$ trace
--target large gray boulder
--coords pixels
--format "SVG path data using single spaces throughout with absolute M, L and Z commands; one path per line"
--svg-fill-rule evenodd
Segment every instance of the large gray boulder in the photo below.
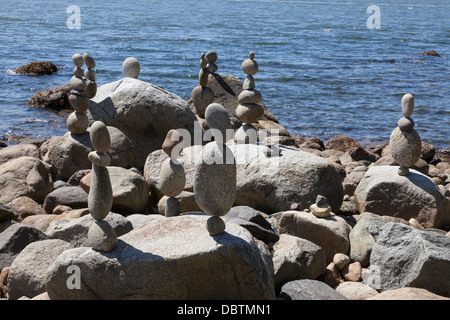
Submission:
M 40 157 L 39 149 L 36 145 L 29 143 L 23 143 L 25 144 L 21 144 L 11 145 L 4 148 L 0 149 L 0 164 L 6 163 L 7 162 L 13 159 L 25 156 L 37 158 L 39 159 Z
M 443 296 L 450 297 L 450 248 L 450 237 L 435 231 L 419 230 L 401 223 L 388 223 L 379 230 L 374 233 L 376 241 L 373 246 L 370 261 L 371 268 L 376 272 L 377 279 L 376 284 L 381 291 L 406 287 L 411 287 L 422 288 Z
M 423 227 L 434 228 L 439 228 L 450 224 L 450 203 L 447 198 L 443 195 L 433 180 L 425 175 L 415 170 L 410 169 L 410 174 L 406 176 L 400 176 L 398 173 L 398 166 L 377 166 L 369 168 L 356 189 L 354 195 L 356 205 L 360 213 L 367 212 L 371 212 L 380 215 L 386 215 L 401 218 L 407 221 L 412 218 L 416 219 Z
M 285 300 L 349 300 L 345 296 L 339 293 L 335 290 L 323 282 L 317 280 L 305 279 L 287 282 L 282 288 L 279 297 Z
M 315 202 L 317 195 L 325 196 L 334 212 L 338 212 L 343 200 L 343 189 L 340 176 L 335 166 L 328 160 L 307 152 L 283 146 L 280 157 L 266 157 L 264 152 L 266 147 L 262 145 L 251 144 L 249 145 L 229 143 L 227 143 L 236 160 L 236 170 L 237 178 L 235 206 L 248 206 L 266 213 L 271 213 L 289 210 L 292 203 L 299 203 L 301 208 L 305 209 Z M 152 193 L 162 196 L 158 184 L 161 164 L 168 157 L 159 149 L 148 156 L 144 169 L 144 177 L 149 184 Z M 185 191 L 192 191 L 195 172 L 195 163 L 201 160 L 202 146 L 196 145 L 184 148 L 178 160 L 184 167 L 186 175 Z
M 8 293 L 9 299 L 14 300 L 18 299 L 23 296 L 31 298 L 46 291 L 45 284 L 45 276 L 48 268 L 56 259 L 60 254 L 71 247 L 69 243 L 65 241 L 57 239 L 49 239 L 31 243 L 24 248 L 17 256 L 11 265 L 8 277 Z
M 0 203 L 6 204 L 21 196 L 27 196 L 38 202 L 42 203 L 47 195 L 53 190 L 53 179 L 50 170 L 50 166 L 37 158 L 25 156 L 14 159 L 0 165 Z
M 96 95 L 92 100 L 87 114 L 91 122 L 99 120 L 110 126 L 120 129 L 133 143 L 136 149 L 136 157 L 135 161 L 138 168 L 142 168 L 149 153 L 155 150 L 161 149 L 162 144 L 169 130 L 183 128 L 193 132 L 196 117 L 184 100 L 178 96 L 152 84 L 133 78 L 128 77 L 98 87 Z
M 52 214 L 54 209 L 59 205 L 67 206 L 73 209 L 80 209 L 88 207 L 88 194 L 81 187 L 77 186 L 65 186 L 54 190 L 46 196 L 43 206 L 44 210 L 49 214 Z
M 16 223 L 11 225 L 5 230 L 0 233 L 0 269 L 10 266 L 18 254 L 27 246 L 31 243 L 37 241 L 48 239 L 48 236 L 36 228 L 32 226 L 21 223 Z
M 349 235 L 351 228 L 344 219 L 339 216 L 332 214 L 325 218 L 319 218 L 309 212 L 297 211 L 285 211 L 281 216 L 278 227 L 278 232 L 281 234 L 288 234 L 311 241 L 322 248 L 325 252 L 326 263 L 328 264 L 333 261 L 333 258 L 336 253 L 342 253 L 347 254 L 349 249 Z
M 135 299 L 175 300 L 206 299 L 220 299 L 224 300 L 237 299 L 275 299 L 275 294 L 272 276 L 273 267 L 267 264 L 270 260 L 270 254 L 265 245 L 254 239 L 248 231 L 234 223 L 227 223 L 226 232 L 217 236 L 210 236 L 205 225 L 209 215 L 191 215 L 193 214 L 167 218 L 150 220 L 144 225 L 118 238 L 118 244 L 115 249 L 107 253 L 94 250 L 86 247 L 66 250 L 49 269 L 46 278 L 47 293 L 51 299 L 104 299 L 108 300 Z M 79 266 L 82 279 L 79 290 L 71 290 L 67 288 L 66 283 L 68 277 L 67 268 L 72 265 Z

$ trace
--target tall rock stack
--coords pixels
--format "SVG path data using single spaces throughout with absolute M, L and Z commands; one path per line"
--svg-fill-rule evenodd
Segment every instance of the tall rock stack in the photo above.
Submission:
M 249 59 L 247 59 L 242 63 L 241 67 L 243 71 L 247 76 L 243 84 L 243 89 L 238 98 L 239 104 L 236 110 L 236 116 L 243 124 L 236 133 L 235 138 L 236 143 L 257 143 L 257 136 L 255 127 L 250 124 L 256 123 L 260 117 L 264 115 L 264 107 L 258 103 L 262 103 L 262 95 L 255 87 L 255 78 L 253 77 L 258 71 L 258 63 L 254 60 L 255 56 L 254 52 L 250 52 Z
M 159 186 L 162 193 L 168 196 L 165 208 L 165 216 L 167 217 L 180 215 L 181 211 L 181 206 L 179 200 L 175 197 L 181 193 L 184 190 L 186 182 L 186 174 L 183 165 L 176 160 L 179 156 L 182 149 L 182 137 L 177 130 L 173 129 L 168 132 L 168 133 L 162 147 L 164 151 L 170 158 L 165 160 L 162 164 L 159 179 Z
M 76 54 L 72 57 L 75 67 L 73 73 L 74 75 L 71 79 L 70 84 L 72 89 L 69 96 L 69 101 L 72 107 L 75 111 L 68 116 L 67 123 L 67 128 L 71 133 L 79 135 L 84 133 L 87 129 L 89 125 L 89 121 L 86 112 L 89 107 L 89 100 L 95 96 L 97 90 L 97 86 L 95 80 L 95 72 L 93 69 L 95 66 L 95 60 L 88 54 L 84 52 L 84 55 Z M 84 72 L 82 69 L 83 64 L 86 64 L 87 68 Z
M 210 104 L 214 102 L 214 93 L 212 89 L 207 86 L 208 82 L 208 78 L 209 74 L 216 72 L 218 68 L 215 63 L 217 60 L 217 56 L 216 52 L 212 51 L 207 51 L 206 56 L 203 52 L 201 56 L 200 65 L 201 69 L 199 73 L 199 85 L 192 90 L 191 96 L 194 106 L 194 111 L 199 117 L 204 118 L 206 109 Z
M 107 167 L 111 163 L 111 158 L 107 153 L 111 145 L 111 141 L 108 129 L 102 121 L 95 121 L 90 128 L 90 138 L 95 151 L 90 152 L 88 158 L 92 163 L 92 171 L 91 184 L 88 197 L 88 206 L 91 216 L 96 220 L 91 226 L 88 232 L 88 239 L 90 244 L 94 249 L 102 251 L 111 251 L 117 246 L 117 237 L 113 228 L 108 222 L 103 220 L 109 213 L 112 207 L 113 201 L 113 193 L 110 178 Z
M 225 222 L 220 218 L 229 212 L 234 203 L 236 195 L 236 162 L 233 153 L 224 143 L 226 134 L 226 130 L 232 128 L 230 118 L 226 109 L 218 103 L 212 103 L 207 108 L 205 112 L 205 119 L 212 132 L 215 141 L 207 143 L 202 149 L 202 154 L 201 161 L 196 164 L 194 182 L 194 196 L 199 208 L 212 216 L 207 221 L 206 227 L 209 233 L 213 236 L 223 233 L 225 229 Z
M 398 173 L 400 175 L 405 176 L 409 174 L 409 168 L 415 165 L 420 158 L 421 154 L 421 140 L 419 135 L 414 128 L 414 122 L 411 116 L 414 110 L 414 97 L 410 94 L 405 94 L 402 99 L 402 112 L 404 116 L 398 122 L 398 127 L 394 129 L 390 137 L 390 145 L 392 157 L 400 166 Z

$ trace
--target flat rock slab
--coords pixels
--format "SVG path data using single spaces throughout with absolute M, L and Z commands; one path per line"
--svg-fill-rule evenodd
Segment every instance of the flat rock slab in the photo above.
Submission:
M 61 254 L 47 273 L 46 282 L 48 295 L 52 299 L 105 299 L 109 300 L 126 299 L 184 300 L 195 299 L 275 299 L 275 294 L 272 276 L 273 266 L 266 265 L 271 257 L 267 249 L 259 248 L 258 244 L 247 230 L 233 223 L 227 223 L 225 233 L 211 238 L 206 229 L 206 221 L 209 215 L 190 215 L 153 219 L 144 225 L 118 238 L 118 246 L 110 252 L 100 252 L 86 247 L 67 250 Z M 79 267 L 82 281 L 79 290 L 71 290 L 67 288 L 66 283 L 68 277 L 67 268 L 72 265 Z
M 303 279 L 305 280 L 299 280 L 291 281 L 285 284 L 281 289 L 280 298 L 287 300 L 349 300 L 345 296 L 339 293 L 335 290 L 323 282 L 316 280 Z

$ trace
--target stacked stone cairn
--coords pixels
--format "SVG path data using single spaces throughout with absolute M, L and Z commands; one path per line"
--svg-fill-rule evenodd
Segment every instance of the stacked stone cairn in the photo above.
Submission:
M 410 94 L 405 94 L 402 99 L 402 112 L 404 116 L 398 122 L 398 127 L 394 129 L 390 137 L 390 144 L 391 154 L 393 158 L 400 166 L 398 172 L 399 175 L 405 176 L 409 174 L 409 168 L 415 165 L 420 158 L 421 154 L 421 149 L 422 143 L 419 135 L 414 128 L 414 122 L 411 116 L 414 110 L 414 97 Z
M 111 146 L 111 142 L 109 132 L 105 124 L 100 121 L 95 121 L 90 128 L 90 138 L 95 151 L 90 152 L 88 156 L 92 164 L 92 172 L 91 185 L 88 197 L 88 206 L 90 214 L 96 221 L 91 226 L 88 232 L 88 239 L 90 246 L 94 249 L 107 252 L 113 250 L 117 245 L 117 237 L 114 230 L 110 224 L 104 220 L 111 210 L 113 202 L 113 193 L 109 173 L 107 167 L 111 162 L 111 158 L 107 153 Z
M 138 60 L 136 58 L 132 57 L 127 57 L 129 58 L 125 59 L 122 65 L 122 69 L 124 77 L 128 77 L 132 78 L 137 79 L 140 73 L 140 64 Z
M 215 51 L 209 51 L 205 54 L 206 53 L 202 53 L 201 57 L 200 64 L 201 69 L 199 73 L 199 85 L 192 90 L 191 96 L 194 106 L 194 111 L 199 117 L 204 118 L 206 109 L 210 104 L 214 102 L 214 93 L 212 89 L 207 86 L 209 74 L 215 73 L 218 68 L 215 63 L 217 60 L 217 55 Z
M 222 234 L 225 229 L 225 222 L 220 218 L 229 212 L 234 203 L 236 195 L 236 162 L 233 153 L 224 143 L 227 129 L 232 129 L 231 121 L 227 111 L 223 106 L 217 103 L 212 103 L 207 108 L 205 112 L 205 119 L 211 130 L 214 140 L 203 146 L 201 160 L 196 163 L 194 182 L 194 196 L 199 208 L 212 216 L 207 221 L 206 228 L 210 235 L 214 236 Z
M 159 179 L 159 186 L 162 193 L 168 196 L 165 207 L 164 215 L 167 217 L 176 216 L 180 215 L 181 211 L 181 206 L 179 200 L 175 197 L 181 193 L 184 190 L 186 181 L 186 174 L 183 165 L 176 160 L 178 158 L 182 150 L 183 144 L 182 137 L 177 130 L 173 129 L 168 132 L 168 133 L 162 146 L 163 151 L 170 157 L 162 163 Z
M 70 84 L 72 89 L 69 95 L 69 101 L 72 107 L 75 111 L 68 116 L 67 123 L 67 129 L 73 134 L 80 135 L 86 132 L 89 125 L 89 121 L 86 112 L 89 107 L 90 99 L 96 95 L 97 87 L 95 80 L 95 71 L 92 69 L 96 66 L 94 59 L 87 53 L 82 54 L 75 54 L 72 58 L 75 65 L 73 72 L 74 75 L 71 79 Z M 83 72 L 82 67 L 85 63 L 87 68 Z
M 331 210 L 331 208 L 326 197 L 319 195 L 318 195 L 314 204 L 310 206 L 310 212 L 316 216 L 316 217 L 323 218 L 330 216 Z

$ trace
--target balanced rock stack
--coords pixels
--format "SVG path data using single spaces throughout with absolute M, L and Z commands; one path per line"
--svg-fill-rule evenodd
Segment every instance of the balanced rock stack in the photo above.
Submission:
M 310 209 L 311 213 L 320 218 L 325 218 L 329 216 L 330 216 L 331 208 L 326 197 L 319 195 L 318 195 L 316 199 L 316 203 L 310 206 Z
M 196 164 L 194 182 L 194 197 L 200 209 L 212 216 L 207 221 L 207 231 L 213 236 L 223 233 L 225 229 L 225 222 L 220 218 L 229 212 L 234 203 L 236 195 L 236 162 L 233 153 L 223 142 L 226 135 L 226 130 L 231 128 L 231 121 L 227 111 L 224 107 L 216 103 L 212 103 L 207 108 L 205 112 L 205 119 L 213 134 L 215 141 L 209 142 L 203 147 L 201 161 Z M 222 137 L 217 136 L 222 134 Z
M 109 213 L 112 207 L 113 201 L 113 193 L 109 173 L 106 167 L 110 164 L 111 158 L 107 153 L 111 145 L 111 141 L 108 129 L 104 123 L 100 121 L 95 121 L 90 128 L 90 138 L 95 150 L 88 154 L 89 159 L 92 163 L 92 171 L 91 184 L 88 197 L 88 206 L 91 216 L 96 220 L 91 226 L 88 232 L 88 239 L 90 244 L 94 249 L 102 251 L 112 251 L 117 245 L 117 237 L 113 228 L 108 222 L 103 220 Z
M 422 143 L 419 135 L 414 128 L 414 122 L 411 116 L 414 110 L 414 97 L 410 94 L 405 94 L 402 99 L 402 112 L 404 116 L 398 122 L 398 127 L 394 129 L 390 137 L 390 145 L 392 157 L 400 166 L 397 174 L 405 176 L 409 174 L 409 168 L 415 165 L 420 158 L 421 154 L 421 149 Z
M 253 76 L 258 72 L 258 63 L 254 60 L 255 56 L 254 52 L 250 52 L 249 59 L 247 59 L 242 63 L 241 67 L 243 71 L 247 76 L 243 84 L 243 89 L 238 97 L 239 106 L 236 109 L 236 117 L 243 122 L 242 127 L 236 132 L 235 139 L 235 143 L 256 143 L 257 141 L 256 129 L 251 124 L 257 122 L 260 117 L 264 115 L 264 107 L 259 104 L 262 100 L 262 95 L 255 87 L 255 80 Z
M 96 95 L 97 87 L 95 80 L 95 71 L 92 69 L 95 68 L 95 61 L 89 54 L 85 53 L 83 55 L 79 54 L 75 54 L 72 58 L 75 65 L 74 72 L 73 70 L 74 75 L 71 79 L 70 84 L 72 89 L 69 96 L 69 101 L 72 107 L 75 111 L 68 116 L 67 123 L 67 128 L 71 133 L 79 135 L 84 133 L 87 129 L 89 125 L 89 120 L 86 112 L 89 107 L 90 99 Z M 86 64 L 86 69 L 84 72 L 82 69 L 83 64 Z
M 132 57 L 127 57 L 129 58 L 125 59 L 122 65 L 122 69 L 124 77 L 128 77 L 132 78 L 137 79 L 140 73 L 140 64 L 138 60 L 136 58 Z
M 208 82 L 208 78 L 209 74 L 216 72 L 218 68 L 215 63 L 217 60 L 217 55 L 215 51 L 208 51 L 205 56 L 203 52 L 201 56 L 200 65 L 201 69 L 199 73 L 199 85 L 192 90 L 191 96 L 194 106 L 194 111 L 199 117 L 204 118 L 206 109 L 210 104 L 214 102 L 214 93 L 212 89 L 207 86 Z
M 166 159 L 162 164 L 159 179 L 159 186 L 162 193 L 168 196 L 165 208 L 165 216 L 167 217 L 180 215 L 181 211 L 181 206 L 179 200 L 175 197 L 181 193 L 184 190 L 186 182 L 186 174 L 183 165 L 176 160 L 179 156 L 182 150 L 182 137 L 177 130 L 173 129 L 168 132 L 168 133 L 162 147 L 163 151 L 171 158 Z

